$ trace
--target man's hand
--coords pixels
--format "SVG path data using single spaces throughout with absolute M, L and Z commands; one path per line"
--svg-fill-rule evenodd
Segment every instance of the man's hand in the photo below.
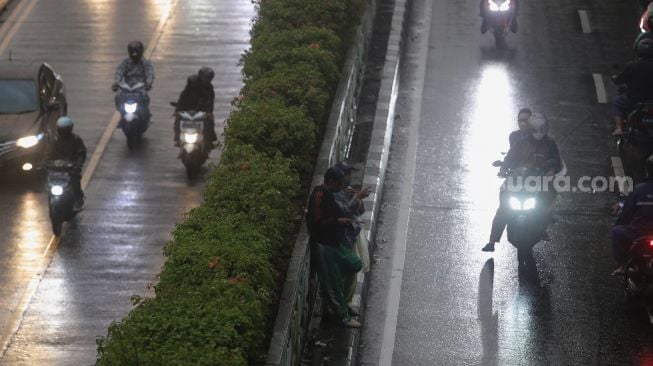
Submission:
M 117 90 L 118 92 L 119 87 L 120 86 L 116 83 L 114 83 L 111 87 L 112 91 L 116 92 Z
M 353 220 L 348 218 L 338 218 L 337 221 L 339 225 L 344 225 L 342 226 L 351 225 L 353 222 Z
M 356 193 L 355 196 L 357 198 L 360 200 L 367 198 L 370 195 L 371 191 L 371 187 L 369 186 Z
M 150 91 L 152 89 L 152 85 L 150 84 L 146 84 L 145 86 L 145 90 L 148 91 Z

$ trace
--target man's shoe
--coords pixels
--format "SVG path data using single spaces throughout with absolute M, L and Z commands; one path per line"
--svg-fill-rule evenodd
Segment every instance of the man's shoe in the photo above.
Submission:
M 360 315 L 360 313 L 352 308 L 353 307 L 348 307 L 348 314 L 353 317 L 356 317 Z
M 481 34 L 485 34 L 487 31 L 487 23 L 484 19 L 481 25 L 480 30 Z
M 511 21 L 510 29 L 513 33 L 517 33 L 518 29 L 517 21 L 516 18 L 513 18 L 512 23 Z
M 495 243 L 493 242 L 488 242 L 482 249 L 482 251 L 487 252 L 494 252 L 495 248 L 494 249 Z
M 359 328 L 361 327 L 361 323 L 353 319 L 349 318 L 350 319 L 344 320 L 343 319 L 342 323 L 345 327 L 350 328 Z
M 611 275 L 614 276 L 621 276 L 625 275 L 625 269 L 623 267 L 619 267 L 613 271 Z

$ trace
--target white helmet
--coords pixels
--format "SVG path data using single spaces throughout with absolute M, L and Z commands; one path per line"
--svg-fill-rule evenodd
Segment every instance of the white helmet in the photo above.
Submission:
M 548 122 L 546 118 L 543 114 L 539 113 L 535 113 L 528 119 L 528 125 L 531 135 L 537 140 L 541 140 L 547 135 L 549 128 Z

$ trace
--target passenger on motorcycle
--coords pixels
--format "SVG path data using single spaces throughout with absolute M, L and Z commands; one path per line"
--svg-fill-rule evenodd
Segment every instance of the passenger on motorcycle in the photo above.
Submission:
M 490 5 L 489 2 L 491 0 L 480 0 L 480 15 L 482 19 L 482 22 L 480 30 L 483 35 L 487 32 L 487 18 L 488 10 Z M 506 0 L 511 2 L 512 9 L 513 13 L 511 21 L 510 28 L 513 33 L 517 33 L 518 29 L 517 21 L 517 17 L 519 14 L 519 0 Z
M 548 135 L 548 121 L 542 114 L 533 113 L 528 120 L 528 135 L 511 147 L 500 168 L 499 177 L 507 177 L 509 170 L 524 167 L 543 176 L 550 176 L 561 170 L 562 163 L 556 143 Z M 505 182 L 500 191 L 500 204 L 493 221 L 489 242 L 481 249 L 484 251 L 493 252 L 495 243 L 499 241 L 507 224 L 510 212 Z M 552 221 L 552 209 L 556 194 L 554 187 L 546 187 L 546 190 L 542 196 L 546 201 L 547 206 L 546 211 L 549 222 Z M 542 237 L 547 237 L 545 232 Z
M 204 135 L 209 143 L 211 143 L 217 140 L 217 136 L 214 129 L 214 115 L 213 117 L 215 95 L 212 81 L 215 75 L 213 69 L 206 67 L 201 67 L 198 72 L 198 74 L 200 85 L 200 111 L 203 111 L 207 113 L 207 119 L 206 119 Z
M 618 75 L 612 78 L 616 85 L 626 85 L 627 89 L 624 93 L 620 93 L 614 100 L 612 109 L 612 113 L 615 123 L 615 129 L 612 135 L 621 135 L 623 132 L 623 124 L 630 112 L 640 103 L 653 99 L 653 39 L 645 39 L 640 40 L 637 44 L 637 59 L 628 63 L 623 71 Z
M 631 244 L 639 237 L 645 236 L 653 234 L 653 154 L 647 158 L 645 167 L 647 177 L 643 182 L 635 186 L 634 190 L 630 193 L 625 202 L 621 213 L 617 220 L 615 225 L 612 230 L 612 239 L 613 255 L 615 260 L 619 266 L 613 273 L 613 275 L 620 275 L 624 273 L 627 257 L 627 252 Z
M 154 68 L 149 60 L 143 58 L 144 48 L 143 44 L 139 41 L 133 41 L 128 44 L 128 51 L 129 57 L 123 60 L 116 69 L 114 76 L 114 83 L 112 87 L 113 92 L 121 90 L 119 85 L 123 82 L 131 86 L 140 82 L 142 82 L 146 91 L 151 91 L 154 79 Z M 144 91 L 143 95 L 146 116 L 150 117 L 149 106 L 149 96 Z M 120 93 L 116 94 L 116 108 L 119 109 Z
M 81 186 L 81 169 L 86 159 L 86 148 L 81 138 L 72 132 L 75 121 L 68 117 L 62 117 L 57 120 L 57 135 L 55 141 L 48 146 L 48 150 L 46 154 L 45 161 L 46 165 L 56 160 L 63 160 L 75 162 L 75 169 L 71 175 L 71 185 L 74 191 L 75 199 L 74 210 L 78 211 L 82 209 L 84 200 L 84 195 Z

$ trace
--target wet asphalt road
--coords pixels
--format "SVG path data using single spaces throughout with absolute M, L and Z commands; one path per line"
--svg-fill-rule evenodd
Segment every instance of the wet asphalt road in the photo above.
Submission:
M 163 15 L 170 9 L 171 15 L 153 54 L 156 77 L 151 97 L 153 121 L 139 150 L 128 151 L 122 131 L 115 131 L 86 191 L 86 208 L 69 227 L 24 313 L 20 318 L 20 303 L 51 238 L 46 196 L 41 180 L 19 176 L 5 169 L 0 175 L 0 283 L 0 334 L 5 333 L 17 319 L 20 326 L 5 354 L 0 353 L 0 365 L 80 365 L 93 363 L 95 359 L 95 337 L 105 335 L 108 324 L 123 317 L 131 309 L 131 295 L 153 295 L 147 286 L 154 282 L 164 260 L 162 248 L 170 238 L 170 233 L 184 213 L 201 202 L 202 180 L 189 183 L 172 141 L 172 109 L 167 102 L 176 99 L 188 76 L 204 65 L 214 67 L 216 132 L 220 135 L 233 98 L 241 87 L 239 56 L 248 46 L 250 22 L 255 10 L 249 0 L 212 0 L 180 1 L 156 0 L 40 1 L 26 16 L 10 46 L 13 59 L 47 61 L 61 74 L 66 85 L 69 115 L 77 121 L 76 131 L 84 140 L 91 156 L 113 114 L 113 95 L 110 89 L 115 68 L 126 53 L 126 43 L 138 38 L 148 45 Z M 14 6 L 28 0 L 16 0 Z M 213 152 L 211 162 L 219 155 Z
M 552 241 L 535 247 L 536 272 L 518 273 L 515 249 L 504 238 L 493 254 L 479 251 L 488 239 L 492 217 L 498 204 L 499 181 L 491 164 L 507 147 L 508 132 L 516 128 L 516 113 L 522 106 L 546 113 L 573 183 L 581 176 L 611 176 L 610 156 L 616 155 L 607 105 L 598 103 L 592 73 L 602 74 L 610 96 L 615 92 L 608 82 L 613 63 L 622 63 L 632 56 L 631 45 L 637 30 L 639 10 L 635 1 L 583 0 L 522 2 L 519 35 L 509 34 L 506 50 L 496 51 L 491 34 L 479 34 L 478 1 L 432 1 L 430 11 L 424 0 L 415 0 L 395 128 L 375 254 L 359 357 L 363 365 L 377 365 L 382 354 L 390 352 L 393 365 L 638 365 L 653 364 L 653 332 L 643 307 L 626 303 L 620 281 L 608 275 L 614 267 L 609 240 L 610 227 L 616 218 L 608 211 L 616 196 L 611 193 L 561 193 L 556 206 L 557 223 L 548 229 Z M 384 329 L 390 309 L 387 301 L 398 296 L 398 289 L 389 288 L 390 278 L 403 273 L 396 329 L 392 345 L 383 349 Z M 396 250 L 404 238 L 406 247 L 404 269 L 392 272 Z M 593 33 L 583 34 L 577 10 L 587 9 Z M 407 227 L 398 222 L 403 204 L 411 210 Z M 412 159 L 415 163 L 414 181 L 409 170 Z M 420 60 L 426 60 L 426 69 L 420 72 Z M 412 197 L 405 195 L 407 185 L 412 188 Z M 410 156 L 411 146 L 416 146 L 415 156 Z

